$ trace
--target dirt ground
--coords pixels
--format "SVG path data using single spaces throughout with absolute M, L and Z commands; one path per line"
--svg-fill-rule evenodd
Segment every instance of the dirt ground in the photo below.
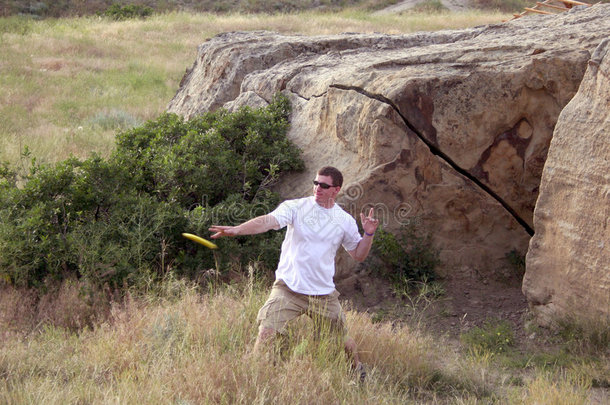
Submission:
M 460 341 L 460 335 L 476 326 L 481 326 L 488 320 L 505 320 L 511 323 L 515 339 L 515 347 L 518 351 L 531 353 L 553 350 L 553 345 L 528 328 L 527 324 L 531 319 L 526 299 L 521 290 L 522 277 L 516 275 L 510 279 L 496 280 L 474 273 L 465 272 L 461 276 L 438 280 L 443 287 L 441 295 L 426 300 L 414 298 L 408 299 L 397 296 L 387 282 L 357 272 L 353 276 L 337 281 L 337 289 L 341 292 L 346 307 L 369 313 L 372 318 L 382 321 L 401 322 L 409 321 L 408 317 L 417 317 L 413 320 L 436 336 L 447 338 L 446 342 L 457 347 Z M 610 404 L 610 387 L 591 387 L 589 403 L 593 405 Z
M 527 302 L 521 290 L 521 280 L 518 276 L 511 279 L 498 281 L 474 273 L 466 274 L 438 280 L 443 290 L 438 296 L 425 298 L 417 295 L 408 298 L 397 296 L 389 283 L 367 275 L 359 274 L 337 282 L 337 289 L 341 292 L 343 297 L 354 309 L 367 312 L 374 318 L 392 320 L 399 320 L 406 317 L 417 316 L 419 321 L 435 333 L 454 338 L 476 326 L 480 326 L 487 320 L 499 319 L 508 321 L 512 324 L 515 337 L 519 343 L 526 343 L 528 338 L 525 326 L 528 316 Z

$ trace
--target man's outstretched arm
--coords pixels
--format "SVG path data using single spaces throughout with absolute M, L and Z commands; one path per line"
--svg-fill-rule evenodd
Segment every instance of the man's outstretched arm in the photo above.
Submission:
M 272 229 L 279 229 L 280 227 L 276 218 L 268 214 L 261 216 L 252 219 L 237 226 L 228 226 L 214 225 L 209 228 L 209 231 L 216 232 L 210 238 L 215 239 L 222 237 L 229 236 L 252 235 L 266 232 Z

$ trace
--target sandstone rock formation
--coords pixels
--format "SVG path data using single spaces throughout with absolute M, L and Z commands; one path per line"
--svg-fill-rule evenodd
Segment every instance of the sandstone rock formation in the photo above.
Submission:
M 586 73 L 578 92 L 562 112 L 557 123 L 542 176 L 539 198 L 534 213 L 534 224 L 536 233 L 531 240 L 526 262 L 527 268 L 522 288 L 532 309 L 542 323 L 551 323 L 558 318 L 577 315 L 579 319 L 603 320 L 610 325 L 610 40 L 606 39 L 597 49 L 591 59 Z
M 188 71 L 167 110 L 189 117 L 214 108 L 265 105 L 277 91 L 285 93 L 293 103 L 292 125 L 289 136 L 302 149 L 308 172 L 291 176 L 278 188 L 285 198 L 311 194 L 311 180 L 317 167 L 330 163 L 342 169 L 347 180 L 341 203 L 354 214 L 371 203 L 390 229 L 417 218 L 423 228 L 433 233 L 444 263 L 444 274 L 449 277 L 464 273 L 494 275 L 511 270 L 504 256 L 513 249 L 524 254 L 533 230 L 533 211 L 547 150 L 558 115 L 578 89 L 592 52 L 610 31 L 610 5 L 598 5 L 584 10 L 575 9 L 557 16 L 532 16 L 509 22 L 463 30 L 394 36 L 378 34 L 349 34 L 319 37 L 287 36 L 266 32 L 239 32 L 220 35 L 202 44 L 193 67 Z M 338 278 L 342 277 L 340 262 Z

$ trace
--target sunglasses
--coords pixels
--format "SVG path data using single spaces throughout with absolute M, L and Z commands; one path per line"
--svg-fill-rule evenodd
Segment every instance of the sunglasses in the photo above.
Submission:
M 314 186 L 319 186 L 323 189 L 329 189 L 331 187 L 336 187 L 331 185 L 330 185 L 326 183 L 316 181 L 315 179 L 313 182 Z

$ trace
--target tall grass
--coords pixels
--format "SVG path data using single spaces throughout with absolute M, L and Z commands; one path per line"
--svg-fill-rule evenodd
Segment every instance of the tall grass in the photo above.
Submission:
M 248 280 L 232 285 L 216 286 L 203 292 L 198 286 L 170 278 L 150 291 L 130 294 L 94 311 L 97 316 L 91 316 L 91 302 L 79 282 L 65 283 L 52 299 L 47 297 L 44 306 L 53 309 L 41 314 L 39 304 L 26 292 L 3 288 L 0 293 L 0 402 L 7 404 L 69 404 L 76 403 L 99 404 L 254 404 L 259 403 L 332 404 L 336 403 L 363 404 L 460 404 L 471 403 L 540 404 L 588 404 L 592 397 L 592 387 L 601 384 L 592 377 L 607 357 L 591 360 L 580 359 L 562 367 L 508 367 L 486 350 L 464 350 L 444 337 L 432 336 L 420 328 L 406 323 L 372 322 L 368 314 L 347 310 L 347 326 L 358 345 L 360 357 L 368 366 L 369 374 L 364 384 L 357 382 L 340 342 L 327 338 L 318 339 L 312 334 L 311 319 L 301 318 L 293 324 L 278 351 L 258 356 L 251 352 L 257 332 L 256 315 L 268 292 L 265 283 Z M 74 320 L 86 318 L 91 321 L 80 324 Z
M 331 344 L 315 344 L 306 320 L 294 325 L 287 353 L 281 357 L 254 357 L 250 352 L 257 330 L 255 322 L 256 312 L 266 297 L 263 289 L 223 287 L 207 295 L 198 295 L 195 289 L 182 285 L 179 294 L 155 299 L 137 298 L 113 306 L 106 321 L 78 331 L 47 325 L 32 331 L 26 341 L 21 334 L 5 337 L 0 348 L 0 403 L 115 403 L 126 404 L 135 403 L 160 404 L 172 403 L 213 404 L 292 403 L 324 404 L 333 403 L 403 403 L 408 397 L 409 386 L 426 388 L 437 367 L 431 339 L 403 327 L 393 332 L 389 326 L 373 326 L 365 315 L 350 312 L 348 321 L 351 328 L 357 331 L 363 357 L 372 367 L 370 383 L 357 387 L 349 370 L 349 362 L 338 346 Z
M 154 16 L 148 19 L 116 22 L 94 17 L 63 19 L 32 20 L 19 17 L 0 18 L 0 160 L 17 165 L 26 145 L 39 162 L 55 162 L 70 156 L 85 157 L 94 151 L 106 156 L 112 148 L 116 131 L 158 117 L 175 93 L 186 68 L 190 67 L 195 59 L 197 46 L 217 33 L 236 30 L 268 30 L 309 35 L 348 32 L 382 32 L 392 34 L 449 28 L 460 28 L 501 21 L 506 16 L 498 13 L 414 14 L 395 16 L 373 16 L 366 12 L 354 10 L 331 14 L 305 13 L 290 15 L 225 15 L 174 13 Z

